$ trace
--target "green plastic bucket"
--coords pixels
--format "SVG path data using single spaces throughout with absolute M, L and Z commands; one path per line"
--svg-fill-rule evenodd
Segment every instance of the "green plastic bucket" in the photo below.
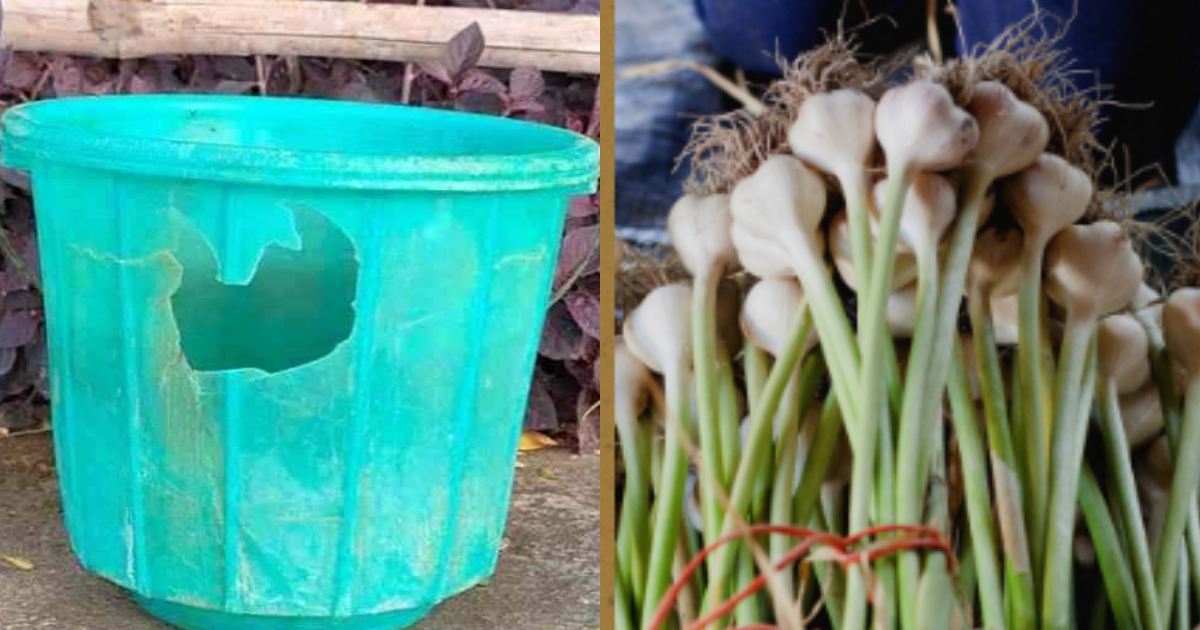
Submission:
M 87 569 L 132 591 L 148 611 L 179 627 L 197 629 L 369 629 L 408 626 L 442 600 L 479 582 L 493 573 L 507 512 L 517 444 L 568 197 L 593 190 L 599 165 L 595 143 L 564 130 L 498 118 L 416 108 L 306 100 L 202 96 L 123 96 L 42 101 L 10 109 L 3 117 L 3 162 L 32 175 L 46 305 L 55 442 L 66 524 L 74 551 Z

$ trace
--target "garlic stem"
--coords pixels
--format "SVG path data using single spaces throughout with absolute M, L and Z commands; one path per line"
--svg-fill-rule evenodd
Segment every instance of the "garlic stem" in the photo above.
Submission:
M 735 612 L 735 623 L 737 627 L 751 627 L 763 621 L 762 614 L 763 604 L 760 592 L 740 603 Z M 749 549 L 742 547 L 738 552 L 737 580 L 739 587 L 743 587 L 756 579 L 754 561 Z
M 835 397 L 826 397 L 819 420 L 801 473 L 799 486 L 796 492 L 793 513 L 795 523 L 808 523 L 812 518 L 820 496 L 821 487 L 825 480 L 838 445 L 842 429 L 840 413 Z
M 1200 478 L 1200 372 L 1189 375 L 1187 391 L 1184 398 L 1185 403 L 1178 443 L 1173 450 L 1174 469 L 1168 501 L 1167 516 L 1164 522 L 1155 559 L 1155 578 L 1158 594 L 1160 614 L 1169 615 L 1178 575 L 1177 570 L 1180 558 L 1171 541 L 1178 541 L 1183 536 L 1189 509 L 1196 504 L 1197 482 Z
M 640 611 L 646 589 L 646 566 L 649 549 L 649 531 L 646 526 L 649 519 L 650 490 L 648 445 L 644 443 L 638 420 L 640 410 L 641 379 L 649 379 L 649 373 L 626 349 L 623 342 L 618 342 L 615 359 L 619 365 L 616 371 L 618 375 L 614 397 L 613 412 L 625 464 L 625 492 L 623 496 L 617 547 L 620 561 L 629 589 L 629 601 Z
M 1086 419 L 1078 420 L 1084 369 L 1096 324 L 1093 318 L 1081 319 L 1068 312 L 1055 385 L 1055 398 L 1051 460 L 1054 466 L 1048 478 L 1051 485 L 1044 529 L 1043 574 L 1043 627 L 1049 630 L 1067 630 L 1070 626 L 1070 588 L 1064 588 L 1071 580 L 1071 559 L 1077 495 L 1082 454 L 1082 448 L 1077 446 L 1080 424 L 1086 429 Z
M 867 287 L 867 275 L 872 268 L 873 253 L 871 247 L 869 221 L 869 189 L 865 174 L 861 170 L 853 171 L 849 171 L 838 175 L 845 199 L 849 232 L 851 244 L 851 256 L 856 277 Z M 865 311 L 865 303 L 860 299 L 857 303 L 857 319 L 861 322 Z
M 790 499 L 791 477 L 797 450 L 797 443 L 800 414 L 800 379 L 808 364 L 807 360 L 793 375 L 783 395 L 776 417 L 783 420 L 774 441 L 775 453 L 767 458 L 770 465 L 766 478 L 768 486 L 768 508 L 767 523 L 787 525 L 791 523 L 791 503 Z M 767 537 L 767 549 L 772 563 L 781 559 L 794 544 L 791 537 L 781 534 L 772 534 Z M 790 571 L 780 573 L 790 591 L 791 589 Z M 783 460 L 793 460 L 785 466 Z
M 676 608 L 681 627 L 688 627 L 697 616 L 697 605 L 694 585 L 689 581 L 679 595 Z M 692 556 L 689 536 L 683 535 L 677 539 L 672 569 L 672 580 L 678 579 Z M 684 531 L 687 529 L 681 525 Z
M 1173 569 L 1180 561 L 1171 546 L 1183 534 L 1189 520 L 1189 514 L 1196 512 L 1196 492 L 1200 470 L 1200 355 L 1196 351 L 1200 335 L 1200 289 L 1186 288 L 1175 291 L 1167 300 L 1162 310 L 1162 337 L 1171 353 L 1171 359 L 1183 367 L 1187 380 L 1187 391 L 1184 397 L 1184 410 L 1182 418 L 1176 421 L 1177 430 L 1167 429 L 1174 467 L 1168 499 L 1167 510 L 1155 551 L 1155 575 L 1161 612 L 1167 615 L 1174 594 L 1173 583 L 1177 578 Z M 1171 404 L 1169 412 L 1175 412 L 1176 406 Z M 1152 346 L 1157 340 L 1151 335 Z M 1165 366 L 1168 372 L 1172 369 L 1169 364 Z M 1173 440 L 1172 432 L 1179 436 Z
M 654 434 L 650 444 L 651 480 L 652 491 L 656 497 L 661 495 L 663 491 L 663 464 L 665 460 L 665 437 L 666 421 L 659 417 L 655 417 L 655 425 L 663 428 L 663 436 Z M 651 510 L 651 530 L 656 519 L 657 509 L 657 500 Z
M 1085 465 L 1081 472 L 1079 488 L 1079 504 L 1097 556 L 1108 604 L 1112 611 L 1118 628 L 1139 628 L 1135 590 L 1130 570 L 1123 557 L 1120 540 L 1098 483 L 1090 467 Z M 1069 583 L 1064 583 L 1059 586 L 1064 593 L 1070 592 Z
M 1193 507 L 1189 509 L 1186 530 L 1186 552 L 1191 573 L 1191 585 L 1196 591 L 1196 597 L 1200 601 L 1200 511 Z
M 1149 547 L 1141 512 L 1129 448 L 1122 423 L 1117 383 L 1114 378 L 1102 376 L 1102 393 L 1099 417 L 1109 465 L 1116 491 L 1116 505 L 1122 524 L 1129 553 L 1137 596 L 1138 607 L 1147 630 L 1165 630 L 1158 606 Z
M 772 479 L 769 522 L 775 524 L 791 524 L 795 522 L 793 510 L 794 506 L 793 491 L 801 421 L 806 417 L 808 407 L 812 402 L 824 374 L 824 365 L 816 353 L 805 358 L 799 371 L 794 375 L 781 407 L 785 422 L 776 440 L 778 451 L 776 455 Z M 768 537 L 769 555 L 773 562 L 781 560 L 796 543 L 792 537 L 781 534 L 774 534 Z M 790 570 L 780 571 L 780 578 L 789 593 L 794 591 Z
M 719 398 L 716 356 L 716 332 L 715 321 L 717 286 L 720 280 L 720 265 L 712 265 L 694 278 L 691 296 L 691 326 L 693 359 L 692 364 L 696 393 L 696 410 L 701 456 L 709 474 L 701 476 L 700 490 L 705 540 L 715 540 L 724 513 L 716 497 L 717 493 L 726 491 L 724 487 L 714 488 L 712 483 L 723 484 L 726 476 L 723 466 L 724 457 L 720 442 L 719 413 Z
M 687 470 L 687 459 L 683 450 L 683 434 L 690 419 L 689 413 L 691 389 L 686 366 L 681 364 L 664 371 L 668 415 L 662 465 L 661 485 L 655 500 L 656 515 L 651 540 L 650 554 L 646 584 L 645 604 L 643 608 L 642 625 L 649 626 L 656 609 L 671 582 L 671 571 L 676 551 L 676 544 L 679 534 Z
M 627 491 L 622 498 L 621 516 L 618 525 L 616 545 L 617 553 L 617 577 L 614 588 L 628 595 L 627 605 L 632 605 L 638 590 L 644 593 L 645 561 L 642 550 L 637 547 L 634 539 L 635 531 L 645 520 L 640 523 L 635 519 L 634 509 L 630 508 L 629 494 Z
M 625 585 L 618 583 L 614 589 L 614 608 L 613 613 L 615 630 L 636 630 L 636 626 L 632 620 L 630 596 L 626 592 Z
M 853 341 L 855 337 L 828 272 L 811 243 L 806 239 L 795 234 L 784 234 L 785 244 L 791 256 L 794 268 L 803 287 L 830 371 L 834 392 L 842 407 L 844 420 L 852 426 L 858 424 L 860 395 L 855 392 L 859 376 L 859 354 Z
M 866 295 L 863 317 L 859 322 L 859 336 L 862 352 L 862 366 L 858 382 L 863 395 L 859 418 L 855 426 L 854 457 L 851 485 L 849 527 L 852 532 L 869 527 L 876 457 L 877 435 L 881 413 L 886 411 L 884 349 L 883 345 L 887 340 L 885 321 L 885 309 L 891 282 L 891 265 L 894 255 L 904 198 L 914 173 L 905 165 L 889 169 L 888 187 L 872 258 L 873 262 Z M 847 583 L 847 604 L 844 613 L 844 627 L 850 630 L 864 627 L 866 614 L 866 583 L 860 567 L 850 567 Z
M 752 406 L 749 432 L 745 440 L 742 456 L 730 490 L 728 507 L 719 535 L 723 536 L 732 533 L 748 508 L 758 474 L 757 467 L 768 456 L 773 432 L 773 421 L 785 388 L 798 364 L 812 325 L 812 318 L 806 313 L 795 319 L 784 349 L 776 358 L 762 391 Z M 734 558 L 729 552 L 730 544 L 715 550 L 705 601 L 705 610 L 710 610 L 723 597 L 723 585 L 730 573 Z
M 1188 601 L 1188 571 L 1185 563 L 1181 563 L 1179 569 L 1178 586 L 1178 590 L 1176 599 L 1175 614 L 1176 627 L 1182 629 L 1191 628 L 1190 617 L 1190 605 Z M 1186 549 L 1181 541 L 1179 553 L 1182 556 L 1186 555 Z
M 922 444 L 927 444 L 942 416 L 942 403 L 954 342 L 957 336 L 956 320 L 965 283 L 967 269 L 977 230 L 979 216 L 986 199 L 986 192 L 990 180 L 984 175 L 968 170 L 963 185 L 962 206 L 950 237 L 950 244 L 942 266 L 943 272 L 937 290 L 937 307 L 932 316 L 933 339 L 925 369 L 923 390 L 919 398 L 921 406 L 918 416 L 921 420 L 920 437 Z M 914 486 L 922 489 L 926 487 L 929 470 L 927 449 L 918 449 L 916 462 L 911 473 Z M 918 369 L 910 360 L 909 370 Z
M 769 369 L 769 361 L 765 351 L 754 343 L 747 337 L 743 345 L 742 359 L 748 405 L 752 414 L 761 403 L 761 398 L 767 381 Z
M 1050 442 L 1048 438 L 1051 424 L 1045 417 L 1042 394 L 1042 335 L 1040 329 L 1042 298 L 1041 282 L 1042 276 L 1043 246 L 1028 245 L 1022 260 L 1020 285 L 1018 297 L 1018 317 L 1017 376 L 1022 393 L 1020 407 L 1017 411 L 1025 459 L 1026 489 L 1029 497 L 1031 522 L 1030 538 L 1035 566 L 1040 566 L 1044 535 L 1045 509 L 1049 485 L 1047 457 Z
M 717 375 L 719 394 L 719 412 L 718 416 L 720 439 L 725 477 L 723 481 L 724 487 L 729 487 L 738 465 L 741 453 L 741 442 L 739 432 L 739 426 L 742 414 L 739 396 L 734 378 L 732 362 L 723 348 L 718 348 L 718 370 Z
M 1010 628 L 1036 628 L 1036 605 L 1025 517 L 1021 499 L 1022 493 L 1018 478 L 1019 464 L 1017 460 L 1009 427 L 1009 418 L 1002 373 L 995 341 L 989 297 L 974 290 L 967 299 L 978 375 L 981 386 L 997 515 L 1005 561 L 1005 581 L 1011 618 Z
M 926 381 L 936 326 L 938 272 L 936 253 L 927 249 L 917 251 L 918 271 L 916 325 L 910 348 L 898 429 L 896 463 L 896 520 L 901 523 L 916 523 L 920 521 L 923 505 L 924 485 L 913 476 L 902 471 L 913 471 L 920 460 L 926 423 L 922 419 Z M 914 628 L 916 605 L 916 588 L 920 570 L 918 553 L 902 553 L 897 559 L 899 578 L 898 605 L 904 628 Z
M 948 387 L 952 409 L 951 416 L 959 449 L 972 549 L 977 575 L 983 626 L 990 629 L 1007 628 L 1004 619 L 1004 605 L 997 561 L 994 551 L 991 504 L 987 483 L 988 478 L 985 455 L 975 415 L 974 403 L 971 399 L 961 343 L 957 343 L 954 349 Z
M 873 523 L 896 523 L 895 512 L 895 432 L 892 426 L 892 418 L 898 416 L 900 407 L 898 394 L 892 403 L 893 398 L 890 394 L 879 402 L 881 407 L 875 475 L 873 483 Z M 877 583 L 876 592 L 877 601 L 875 626 L 889 630 L 895 628 L 899 616 L 897 610 L 897 595 L 896 558 L 885 557 L 876 562 L 875 571 Z M 898 389 L 890 384 L 899 380 L 892 380 L 893 371 L 899 372 L 892 339 L 885 334 L 885 380 L 888 384 L 888 393 Z

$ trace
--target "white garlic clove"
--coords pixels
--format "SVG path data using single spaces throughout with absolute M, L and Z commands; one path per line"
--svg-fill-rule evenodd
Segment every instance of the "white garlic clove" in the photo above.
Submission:
M 792 152 L 805 162 L 826 173 L 839 177 L 847 176 L 860 177 L 870 160 L 875 147 L 874 121 L 875 103 L 871 98 L 860 92 L 848 88 L 813 94 L 804 99 L 797 111 L 796 119 L 789 129 L 788 138 Z
M 647 398 L 647 391 L 646 384 L 651 377 L 647 368 L 629 349 L 623 338 L 617 340 L 614 350 L 614 387 L 615 409 L 622 409 L 626 412 L 636 414 L 640 413 L 645 406 Z
M 777 356 L 783 351 L 789 334 L 796 320 L 800 316 L 805 305 L 803 290 L 798 282 L 789 279 L 761 280 L 751 288 L 742 304 L 741 325 L 743 333 L 747 339 L 773 356 Z
M 975 85 L 967 109 L 979 124 L 979 141 L 968 159 L 972 167 L 980 170 L 993 179 L 1013 174 L 1031 165 L 1045 149 L 1049 138 L 1049 129 L 1046 119 L 1032 106 L 1018 99 L 1007 86 L 994 81 L 985 81 Z
M 979 135 L 978 124 L 967 112 L 957 106 L 945 88 L 929 80 L 918 80 L 891 89 L 884 93 L 876 108 L 875 117 L 876 134 L 885 154 L 890 169 L 899 172 L 943 171 L 957 167 L 976 145 Z
M 1118 394 L 1127 394 L 1137 390 L 1150 380 L 1151 370 L 1149 355 L 1149 340 L 1143 327 L 1133 316 L 1126 314 L 1115 314 L 1102 318 L 1098 327 L 1098 371 L 1103 377 L 1115 380 Z
M 714 269 L 720 269 L 737 258 L 730 236 L 731 218 L 728 195 L 712 195 L 702 196 L 689 194 L 682 197 L 674 204 L 670 212 L 667 225 L 673 246 L 683 264 L 694 277 L 705 277 Z
M 1072 225 L 1061 230 L 1050 242 L 1046 254 L 1046 292 L 1053 301 L 1065 308 L 1069 315 L 1081 320 L 1093 320 L 1126 307 L 1137 292 L 1143 278 L 1143 265 L 1122 228 L 1112 221 L 1101 221 L 1087 225 Z
M 663 375 L 684 365 L 691 352 L 691 287 L 683 284 L 669 284 L 654 288 L 627 317 L 623 326 L 623 335 L 630 352 L 651 370 Z
M 764 239 L 782 242 L 785 250 L 796 238 L 814 243 L 824 213 L 826 202 L 825 184 L 819 176 L 793 156 L 773 155 L 763 162 L 753 174 L 737 183 L 731 196 L 731 206 L 734 222 L 746 232 Z
M 1033 164 L 1005 182 L 1000 191 L 1006 206 L 1024 233 L 1027 248 L 1042 249 L 1056 233 L 1080 219 L 1085 213 L 1093 193 L 1092 182 L 1085 172 L 1056 155 L 1042 153 Z
M 1122 422 L 1127 441 L 1131 449 L 1139 448 L 1148 443 L 1162 432 L 1164 425 L 1159 392 L 1156 383 L 1150 382 L 1136 391 L 1120 396 L 1119 401 Z
M 1162 318 L 1164 340 L 1168 352 L 1173 360 L 1183 367 L 1189 379 L 1200 378 L 1200 288 L 1188 287 L 1176 290 L 1168 298 L 1163 309 Z
M 914 251 L 935 247 L 957 215 L 956 194 L 953 186 L 945 177 L 932 173 L 918 173 L 914 178 L 905 196 L 903 204 L 898 235 L 899 241 Z M 877 183 L 874 189 L 874 195 L 877 206 L 882 206 L 887 184 L 886 178 Z
M 735 247 L 741 267 L 750 273 L 761 278 L 781 278 L 794 277 L 795 273 L 787 256 L 781 245 L 774 241 L 759 237 L 749 233 L 739 224 L 735 223 L 731 230 L 731 240 Z
M 1023 252 L 1023 240 L 1021 231 L 1014 229 L 988 228 L 978 234 L 968 266 L 968 286 L 973 291 L 977 291 L 981 297 L 1004 296 L 1015 293 L 1019 287 L 1020 269 Z

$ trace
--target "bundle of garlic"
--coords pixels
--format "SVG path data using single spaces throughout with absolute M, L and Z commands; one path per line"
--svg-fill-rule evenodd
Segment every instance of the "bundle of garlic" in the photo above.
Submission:
M 1162 298 L 1143 284 L 1144 267 L 1120 224 L 1083 218 L 1095 202 L 1092 176 L 1067 156 L 1044 114 L 999 80 L 954 86 L 957 99 L 932 72 L 872 96 L 854 89 L 815 90 L 784 104 L 792 119 L 785 138 L 724 190 L 685 195 L 670 212 L 669 232 L 692 283 L 660 286 L 626 317 L 616 356 L 615 412 L 625 473 L 617 542 L 617 628 L 823 627 L 1065 629 L 1078 626 L 1158 629 L 1192 627 L 1192 603 L 1200 603 L 1200 291 L 1184 288 Z M 745 290 L 721 293 L 722 281 L 733 275 Z M 1142 471 L 1148 464 L 1167 471 L 1150 480 Z M 1106 597 L 1080 597 L 1093 587 Z

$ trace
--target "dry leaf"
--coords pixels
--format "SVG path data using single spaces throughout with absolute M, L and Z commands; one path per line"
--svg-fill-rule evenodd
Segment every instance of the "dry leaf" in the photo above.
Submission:
M 0 560 L 8 564 L 17 569 L 25 571 L 30 571 L 34 569 L 34 564 L 27 559 L 15 556 L 0 554 Z
M 539 432 L 533 431 L 524 431 L 521 436 L 519 446 L 519 451 L 524 452 L 535 451 L 551 447 L 556 446 L 557 442 L 552 438 Z

